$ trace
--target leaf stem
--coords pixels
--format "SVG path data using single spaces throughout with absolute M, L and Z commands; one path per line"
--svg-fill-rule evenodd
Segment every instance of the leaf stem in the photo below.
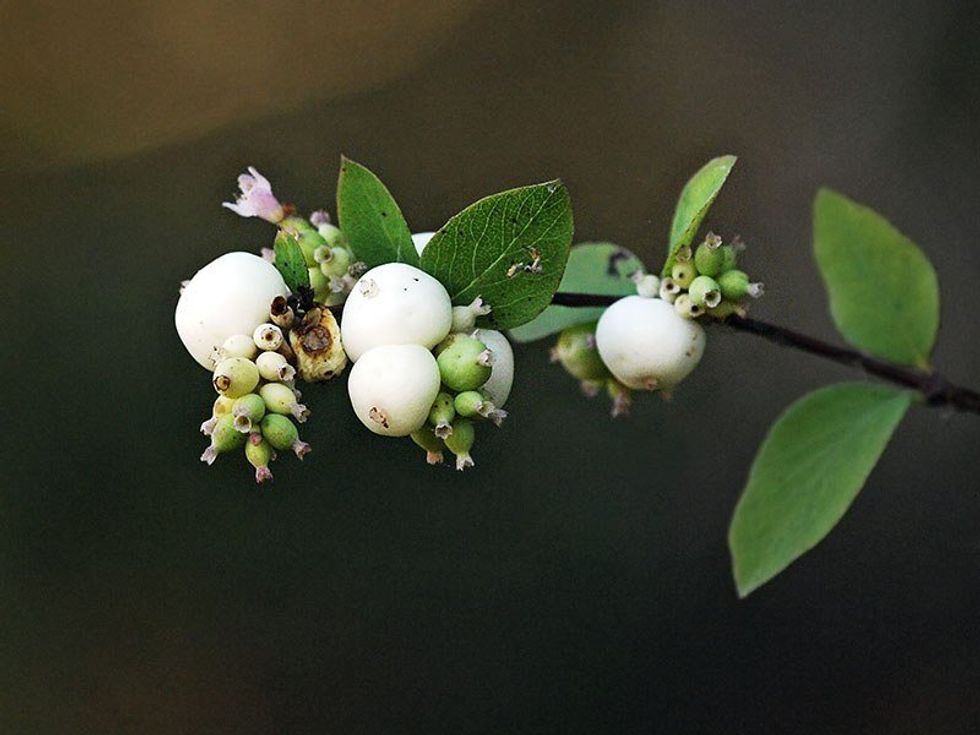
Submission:
M 838 346 L 796 331 L 757 319 L 733 315 L 717 322 L 736 331 L 752 334 L 779 345 L 789 347 L 841 364 L 862 369 L 867 373 L 891 383 L 916 391 L 922 395 L 929 406 L 950 407 L 960 411 L 980 414 L 980 392 L 952 383 L 937 371 L 925 371 L 897 364 L 871 356 L 854 349 Z M 590 307 L 610 305 L 621 297 L 595 294 L 558 292 L 553 297 L 552 304 L 570 307 Z

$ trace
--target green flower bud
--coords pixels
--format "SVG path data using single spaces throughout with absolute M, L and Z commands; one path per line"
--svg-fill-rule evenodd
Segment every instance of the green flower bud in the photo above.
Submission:
M 268 466 L 275 457 L 274 449 L 268 441 L 264 440 L 261 434 L 252 434 L 245 445 L 245 454 L 248 461 L 255 469 L 255 475 L 256 483 L 260 483 L 274 479 Z
M 492 371 L 492 354 L 483 342 L 473 337 L 461 335 L 438 354 L 437 360 L 442 382 L 454 391 L 462 391 L 473 390 L 480 387 L 489 379 Z
M 452 422 L 456 416 L 455 404 L 452 395 L 443 391 L 438 394 L 430 411 L 428 419 L 434 428 L 435 435 L 442 440 L 452 432 Z
M 553 361 L 559 361 L 568 373 L 579 380 L 586 381 L 602 380 L 609 376 L 608 370 L 602 361 L 596 348 L 595 335 L 596 322 L 590 322 L 566 328 L 560 333 L 558 341 L 551 354 Z
M 290 419 L 282 415 L 271 413 L 265 415 L 261 422 L 261 435 L 273 448 L 283 451 L 292 450 L 300 460 L 311 451 L 310 445 L 300 440 L 297 429 Z
M 697 271 L 701 274 L 714 277 L 718 275 L 724 269 L 722 268 L 725 258 L 720 239 L 714 240 L 707 240 L 699 245 L 695 253 L 694 260 Z
M 457 419 L 453 424 L 451 434 L 445 438 L 445 446 L 456 456 L 456 469 L 461 471 L 474 465 L 470 452 L 475 440 L 475 428 L 472 422 L 466 419 Z
M 295 393 L 290 387 L 280 383 L 267 383 L 259 388 L 259 393 L 266 405 L 267 411 L 277 414 L 294 416 L 300 423 L 306 422 L 310 412 L 305 405 L 298 403 Z
M 607 393 L 612 401 L 611 414 L 613 418 L 616 418 L 629 416 L 632 404 L 632 394 L 631 390 L 614 378 L 610 377 L 606 383 Z
M 315 227 L 309 221 L 302 217 L 297 215 L 292 215 L 281 220 L 279 224 L 280 228 L 295 236 L 302 232 L 316 232 Z
M 660 298 L 668 303 L 673 303 L 682 290 L 681 288 L 672 278 L 668 277 L 661 280 L 659 292 Z
M 709 276 L 705 275 L 700 275 L 693 280 L 690 286 L 688 294 L 692 302 L 696 305 L 705 308 L 712 308 L 718 305 L 722 299 L 720 288 L 717 282 Z
M 676 284 L 682 289 L 688 288 L 696 276 L 697 272 L 693 264 L 689 262 L 676 262 L 671 271 L 671 277 Z
M 686 318 L 693 319 L 702 315 L 705 311 L 703 307 L 694 303 L 689 294 L 680 294 L 674 302 L 675 311 L 681 316 Z
M 426 460 L 428 464 L 433 465 L 442 463 L 444 459 L 443 452 L 445 446 L 442 440 L 435 433 L 431 426 L 424 426 L 410 435 L 413 441 L 426 452 Z
M 266 413 L 266 409 L 264 401 L 258 394 L 250 393 L 235 400 L 232 412 L 234 419 L 235 428 L 242 433 L 250 433 Z
M 718 282 L 722 295 L 726 300 L 737 301 L 749 296 L 753 298 L 759 298 L 764 292 L 763 283 L 751 283 L 748 276 L 744 271 L 736 270 L 731 270 L 719 276 Z
M 209 465 L 213 464 L 218 454 L 238 448 L 245 442 L 245 436 L 235 428 L 233 415 L 229 413 L 219 417 L 211 434 L 211 443 L 201 456 L 201 461 Z
M 212 384 L 218 393 L 229 398 L 236 398 L 251 392 L 254 390 L 259 381 L 259 373 L 255 363 L 245 358 L 237 357 L 231 357 L 223 360 L 218 364 L 213 375 Z

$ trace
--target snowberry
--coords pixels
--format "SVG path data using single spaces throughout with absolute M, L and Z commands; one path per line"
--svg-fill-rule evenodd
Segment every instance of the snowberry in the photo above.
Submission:
M 234 335 L 226 339 L 219 350 L 220 359 L 228 357 L 242 357 L 251 360 L 255 359 L 258 350 L 251 336 L 243 334 L 238 335 Z
M 301 461 L 305 455 L 311 451 L 310 445 L 300 440 L 297 428 L 287 417 L 279 414 L 269 413 L 264 416 L 261 422 L 261 434 L 274 448 L 283 451 L 292 450 Z
M 455 391 L 463 391 L 474 390 L 484 385 L 491 376 L 492 370 L 493 355 L 484 343 L 475 337 L 457 334 L 438 353 L 438 366 L 442 381 L 446 386 Z
M 277 352 L 266 351 L 259 354 L 255 361 L 261 377 L 265 380 L 272 382 L 289 381 L 294 379 L 297 371 L 289 364 L 284 355 Z
M 350 359 L 355 362 L 367 351 L 377 346 L 413 344 L 431 348 L 444 339 L 449 332 L 452 319 L 452 309 L 449 296 L 442 284 L 427 273 L 404 263 L 388 263 L 369 270 L 357 281 L 346 301 L 343 312 L 341 334 L 344 347 Z
M 214 353 L 231 336 L 252 333 L 255 328 L 267 320 L 271 301 L 278 296 L 286 296 L 289 292 L 280 274 L 272 264 L 253 254 L 233 251 L 218 258 L 199 270 L 182 291 L 175 310 L 175 324 L 181 340 L 192 357 L 205 368 L 213 370 L 215 366 Z
M 253 333 L 253 340 L 258 348 L 265 351 L 273 351 L 279 349 L 283 341 L 283 333 L 279 327 L 270 323 L 265 323 L 257 326 Z
M 457 419 L 454 423 L 452 432 L 444 441 L 447 448 L 456 456 L 456 469 L 461 471 L 474 465 L 470 452 L 475 440 L 475 429 L 473 423 L 466 419 Z
M 245 358 L 239 357 L 230 357 L 223 360 L 216 366 L 212 380 L 213 386 L 218 393 L 229 398 L 237 398 L 253 391 L 260 379 L 259 373 L 255 363 Z
M 412 440 L 421 448 L 426 451 L 426 460 L 428 464 L 434 465 L 442 463 L 444 459 L 443 452 L 445 446 L 443 442 L 434 432 L 433 428 L 429 426 L 424 426 L 411 434 Z
M 698 306 L 705 308 L 713 308 L 719 305 L 722 299 L 722 294 L 718 282 L 709 276 L 705 275 L 699 275 L 692 282 L 689 288 L 689 295 L 692 302 Z
M 427 348 L 415 344 L 382 345 L 364 352 L 350 371 L 348 390 L 354 412 L 364 425 L 374 433 L 391 436 L 406 436 L 419 429 L 426 421 L 440 388 L 440 375 L 436 361 Z
M 254 429 L 265 414 L 266 408 L 264 401 L 258 394 L 250 393 L 236 399 L 233 406 L 232 412 L 236 429 L 243 433 L 249 433 Z
M 599 353 L 603 361 L 615 377 L 629 388 L 649 390 L 661 389 L 668 390 L 685 378 L 697 365 L 703 353 L 706 339 L 703 328 L 694 321 L 679 316 L 672 305 L 660 299 L 629 296 L 617 301 L 604 312 L 597 325 L 596 340 Z
M 309 415 L 309 411 L 305 405 L 299 403 L 294 390 L 288 386 L 281 383 L 267 383 L 259 388 L 259 394 L 265 403 L 267 411 L 278 414 L 291 415 L 301 423 L 305 422 Z
M 240 447 L 245 442 L 245 436 L 235 428 L 233 416 L 229 413 L 221 416 L 217 421 L 211 434 L 211 444 L 200 457 L 201 461 L 209 465 L 213 464 L 218 454 Z
M 245 446 L 245 454 L 248 461 L 255 469 L 255 478 L 257 483 L 261 483 L 273 479 L 273 476 L 268 466 L 271 461 L 275 458 L 275 453 L 270 443 L 264 440 L 261 434 L 256 433 L 249 436 Z
M 491 374 L 488 380 L 483 385 L 482 390 L 488 394 L 492 402 L 498 409 L 503 407 L 509 397 L 513 383 L 515 366 L 514 355 L 512 347 L 504 334 L 496 330 L 478 329 L 473 335 L 487 346 L 492 355 Z

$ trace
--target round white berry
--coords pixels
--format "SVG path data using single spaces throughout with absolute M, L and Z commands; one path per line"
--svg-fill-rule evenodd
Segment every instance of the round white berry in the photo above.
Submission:
M 510 395 L 514 376 L 514 355 L 512 347 L 504 334 L 498 331 L 480 328 L 474 332 L 474 336 L 486 345 L 492 354 L 491 375 L 481 389 L 489 395 L 490 399 L 497 408 L 502 408 Z
M 378 346 L 364 353 L 350 371 L 348 389 L 354 412 L 365 426 L 375 433 L 390 436 L 406 436 L 423 427 L 440 388 L 440 376 L 436 361 L 430 351 L 424 347 L 410 344 Z
M 357 361 L 367 350 L 384 345 L 413 344 L 432 348 L 448 335 L 452 320 L 452 309 L 449 295 L 439 281 L 423 271 L 403 263 L 388 263 L 367 271 L 353 287 L 344 307 L 341 325 L 341 338 L 345 350 L 352 361 Z
M 706 339 L 703 328 L 696 322 L 678 315 L 672 305 L 662 299 L 630 296 L 617 301 L 604 312 L 596 327 L 596 342 L 600 356 L 610 371 L 620 382 L 633 389 L 643 390 L 670 389 L 686 377 L 697 365 L 703 353 Z
M 257 326 L 268 320 L 270 304 L 275 297 L 288 295 L 289 291 L 280 274 L 272 264 L 253 254 L 242 252 L 233 252 L 221 256 L 199 270 L 182 291 L 175 310 L 175 324 L 182 342 L 193 358 L 206 369 L 213 370 L 216 364 L 214 358 L 229 337 L 242 334 L 251 335 Z
M 419 256 L 421 256 L 425 247 L 435 234 L 435 232 L 422 232 L 420 233 L 415 233 L 411 236 L 413 244 Z

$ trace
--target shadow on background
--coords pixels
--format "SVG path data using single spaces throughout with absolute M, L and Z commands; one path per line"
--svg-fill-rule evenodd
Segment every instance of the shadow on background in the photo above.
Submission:
M 222 251 L 268 245 L 271 229 L 220 210 L 243 166 L 253 163 L 304 210 L 333 203 L 337 158 L 342 151 L 373 167 L 393 189 L 415 230 L 432 228 L 481 194 L 561 175 L 574 195 L 577 239 L 613 239 L 658 264 L 673 202 L 686 177 L 715 153 L 742 157 L 709 225 L 748 240 L 750 265 L 770 286 L 757 315 L 834 338 L 809 248 L 809 203 L 818 185 L 829 184 L 885 213 L 931 254 L 943 285 L 945 322 L 935 363 L 953 379 L 980 383 L 975 295 L 980 257 L 972 227 L 980 190 L 980 68 L 973 6 L 924 3 L 833 5 L 787 11 L 782 3 L 471 3 L 324 6 L 316 11 L 157 9 L 145 28 L 122 6 L 67 11 L 52 4 L 4 3 L 0 178 L 0 250 L 9 273 L 3 293 L 10 333 L 3 354 L 6 429 L 0 452 L 0 724 L 4 733 L 535 732 L 974 732 L 980 724 L 977 618 L 980 614 L 976 419 L 914 410 L 848 516 L 817 550 L 744 603 L 735 600 L 725 542 L 728 518 L 762 433 L 786 404 L 810 389 L 854 374 L 714 329 L 705 362 L 670 404 L 647 397 L 629 422 L 608 421 L 605 405 L 578 397 L 572 380 L 548 365 L 544 344 L 521 349 L 510 423 L 479 438 L 476 471 L 463 476 L 426 467 L 414 446 L 367 435 L 352 416 L 341 384 L 310 388 L 307 466 L 281 461 L 274 488 L 254 489 L 244 463 L 225 459 L 209 470 L 195 460 L 204 445 L 196 429 L 212 398 L 206 375 L 183 353 L 171 322 L 177 282 Z M 47 35 L 44 9 L 68 24 Z

